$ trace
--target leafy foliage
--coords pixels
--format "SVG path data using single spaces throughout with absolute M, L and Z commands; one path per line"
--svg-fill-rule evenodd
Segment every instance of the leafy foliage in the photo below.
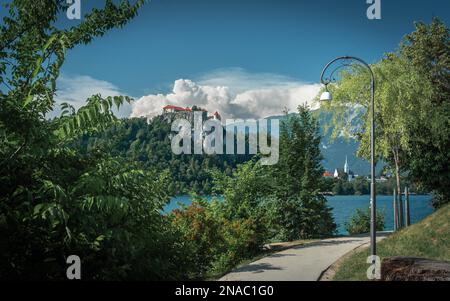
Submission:
M 9 14 L 1 27 L 0 62 L 1 105 L 0 110 L 0 176 L 2 187 L 0 194 L 0 277 L 11 279 L 65 279 L 67 255 L 76 254 L 83 260 L 83 279 L 202 279 L 213 273 L 219 273 L 256 254 L 270 237 L 268 227 L 275 226 L 275 219 L 268 223 L 269 217 L 260 198 L 282 192 L 281 182 L 269 186 L 271 171 L 252 162 L 236 168 L 237 164 L 250 158 L 173 157 L 168 139 L 170 133 L 168 124 L 157 117 L 150 125 L 139 119 L 120 121 L 114 115 L 112 110 L 131 100 L 127 97 L 105 97 L 94 95 L 87 99 L 86 105 L 77 110 L 68 104 L 62 104 L 62 115 L 50 121 L 44 117 L 53 109 L 57 78 L 67 50 L 81 44 L 87 44 L 95 37 L 104 35 L 109 29 L 122 26 L 135 15 L 144 1 L 114 3 L 107 0 L 104 8 L 87 14 L 79 25 L 68 29 L 56 28 L 57 15 L 65 9 L 65 2 L 45 0 L 35 1 L 16 0 L 9 3 Z M 295 235 L 312 235 L 323 229 L 306 229 L 306 216 L 318 216 L 325 210 L 322 201 L 314 197 L 316 189 L 309 183 L 320 173 L 317 141 L 307 129 L 312 126 L 305 112 L 296 125 L 296 135 L 304 135 L 296 144 L 313 138 L 309 148 L 287 149 L 298 153 L 305 162 L 301 173 L 287 173 L 290 184 L 289 193 L 298 197 L 302 205 L 302 223 L 296 223 L 297 215 L 286 216 L 285 223 L 294 220 L 295 226 L 280 225 L 289 229 L 303 227 Z M 169 199 L 169 192 L 183 192 L 188 189 L 204 192 L 210 191 L 214 178 L 218 189 L 223 189 L 225 201 L 209 203 L 200 201 L 187 208 L 164 216 L 162 209 Z M 218 177 L 204 171 L 214 169 Z M 296 175 L 303 175 L 298 183 Z
M 76 254 L 82 258 L 84 279 L 145 279 L 178 278 L 184 274 L 183 268 L 174 266 L 184 256 L 179 247 L 179 234 L 171 228 L 160 212 L 169 198 L 166 190 L 168 175 L 127 162 L 103 152 L 82 152 L 72 144 L 85 134 L 91 135 L 120 122 L 112 114 L 112 106 L 119 106 L 130 99 L 126 97 L 105 97 L 95 95 L 89 98 L 86 105 L 77 111 L 64 103 L 62 116 L 50 121 L 44 117 L 54 106 L 53 97 L 56 91 L 56 81 L 67 50 L 79 44 L 89 43 L 94 37 L 102 35 L 112 28 L 122 26 L 135 15 L 143 0 L 131 5 L 127 0 L 114 5 L 113 1 L 106 1 L 104 9 L 96 10 L 85 16 L 80 25 L 67 29 L 59 29 L 54 25 L 58 15 L 65 7 L 65 1 L 16 1 L 9 2 L 9 14 L 0 30 L 0 82 L 1 86 L 0 101 L 0 179 L 2 186 L 0 197 L 0 277 L 11 279 L 65 279 L 66 261 L 67 255 Z
M 319 146 L 321 140 L 317 121 L 306 107 L 300 106 L 298 116 L 292 115 L 282 126 L 280 137 L 280 159 L 278 164 L 273 167 L 270 173 L 270 177 L 274 183 L 273 199 L 269 202 L 274 214 L 272 219 L 274 226 L 282 220 L 283 230 L 279 232 L 279 238 L 290 240 L 301 238 L 328 236 L 334 233 L 336 227 L 331 213 L 331 209 L 327 206 L 325 197 L 320 194 L 321 188 L 321 180 L 324 169 L 321 164 L 322 157 Z
M 319 147 L 320 138 L 318 134 L 317 123 L 306 107 L 299 107 L 300 114 L 284 124 L 280 139 L 280 163 L 272 166 L 263 166 L 258 161 L 258 157 L 238 166 L 229 176 L 218 169 L 212 171 L 214 192 L 223 195 L 223 200 L 210 202 L 196 201 L 191 206 L 178 210 L 174 210 L 171 214 L 174 225 L 183 233 L 184 241 L 191 253 L 189 263 L 192 273 L 189 277 L 194 279 L 223 274 L 238 263 L 259 253 L 265 243 L 273 241 L 282 241 L 333 235 L 336 229 L 331 212 L 324 197 L 319 194 L 319 185 L 323 170 L 320 164 L 321 157 Z
M 326 200 L 320 193 L 320 181 L 323 171 L 319 146 L 320 139 L 317 122 L 306 107 L 299 107 L 299 115 L 293 115 L 283 124 L 280 135 L 280 156 L 278 164 L 271 166 L 261 166 L 252 162 L 239 167 L 232 177 L 226 177 L 216 184 L 218 191 L 223 193 L 226 206 L 225 210 L 230 218 L 245 218 L 257 214 L 259 219 L 267 223 L 267 239 L 288 240 L 332 235 L 336 226 L 333 221 L 331 210 L 326 204 Z
M 434 18 L 431 24 L 427 25 L 421 22 L 416 23 L 416 30 L 405 37 L 401 44 L 400 54 L 432 83 L 433 93 L 430 97 L 418 100 L 420 107 L 413 116 L 411 123 L 407 130 L 411 133 L 410 154 L 407 164 L 411 179 L 426 189 L 435 191 L 434 205 L 438 208 L 450 200 L 450 176 L 449 167 L 450 155 L 448 150 L 450 146 L 450 69 L 450 30 L 440 19 Z
M 368 233 L 370 232 L 370 224 L 371 218 L 370 209 L 365 210 L 357 209 L 356 212 L 345 225 L 345 227 L 349 234 L 352 235 Z M 376 215 L 376 231 L 383 231 L 385 224 L 385 213 L 377 210 Z
M 390 53 L 381 61 L 371 66 L 375 75 L 376 85 L 375 103 L 376 147 L 376 157 L 387 163 L 396 176 L 398 192 L 401 196 L 401 178 L 404 173 L 422 188 L 428 190 L 434 190 L 441 196 L 441 200 L 448 200 L 449 174 L 448 170 L 449 126 L 449 80 L 450 59 L 449 30 L 442 22 L 435 18 L 430 25 L 416 23 L 416 31 L 406 36 L 397 53 Z M 339 84 L 331 87 L 335 100 L 327 106 L 334 113 L 335 135 L 340 134 L 343 128 L 345 133 L 356 135 L 361 142 L 358 154 L 366 159 L 370 156 L 370 111 L 364 109 L 370 105 L 370 90 L 366 88 L 370 80 L 368 72 L 358 67 L 340 73 L 342 78 Z M 365 110 L 362 120 L 364 126 L 359 129 L 349 128 L 347 121 L 350 108 Z
M 215 276 L 220 275 L 232 268 L 244 259 L 250 258 L 260 252 L 264 238 L 263 234 L 259 230 L 263 225 L 260 220 L 255 219 L 255 215 L 245 218 L 228 219 L 224 214 L 223 203 L 216 201 L 210 203 L 201 200 L 197 200 L 187 207 L 180 210 L 174 210 L 169 216 L 172 221 L 172 225 L 182 233 L 184 249 L 189 255 L 183 264 L 189 267 L 187 275 L 187 279 L 202 279 Z

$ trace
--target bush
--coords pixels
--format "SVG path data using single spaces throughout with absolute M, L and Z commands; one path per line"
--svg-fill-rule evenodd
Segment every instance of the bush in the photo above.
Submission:
M 360 209 L 357 209 L 355 214 L 350 218 L 350 221 L 345 224 L 346 229 L 350 235 L 361 234 L 370 232 L 370 223 L 371 217 L 370 208 L 365 211 Z M 383 231 L 385 224 L 385 213 L 377 210 L 376 217 L 376 231 Z
M 333 221 L 330 208 L 326 206 L 326 202 L 321 196 L 312 199 L 299 197 L 291 197 L 285 200 L 273 197 L 266 198 L 260 205 L 265 208 L 268 222 L 269 239 L 273 241 L 291 241 L 299 239 L 326 237 L 334 234 L 336 226 Z
M 262 250 L 263 242 L 262 237 L 258 229 L 260 224 L 261 223 L 251 216 L 250 218 L 234 220 L 230 221 L 224 220 L 222 231 L 222 233 L 226 248 L 223 251 L 212 264 L 212 268 L 211 273 L 218 275 L 222 274 L 234 267 L 244 260 L 251 258 L 257 254 Z
M 188 254 L 186 263 L 179 262 L 178 265 L 185 265 L 189 273 L 185 276 L 189 279 L 200 279 L 204 278 L 216 256 L 225 248 L 221 227 L 223 223 L 220 219 L 217 219 L 211 211 L 209 205 L 205 202 L 194 201 L 191 205 L 183 208 L 174 210 L 169 217 L 172 221 L 172 225 L 181 235 L 184 246 L 184 251 Z
M 173 226 L 181 235 L 181 239 L 184 244 L 183 249 L 186 255 L 186 261 L 176 263 L 179 269 L 183 265 L 183 270 L 190 271 L 184 276 L 188 279 L 203 279 L 222 274 L 226 272 L 245 259 L 250 258 L 258 253 L 261 249 L 265 239 L 264 231 L 261 231 L 261 225 L 265 224 L 258 218 L 258 214 L 244 218 L 229 219 L 225 217 L 224 212 L 223 204 L 215 201 L 209 203 L 203 200 L 196 199 L 192 204 L 181 209 L 174 210 L 169 216 Z

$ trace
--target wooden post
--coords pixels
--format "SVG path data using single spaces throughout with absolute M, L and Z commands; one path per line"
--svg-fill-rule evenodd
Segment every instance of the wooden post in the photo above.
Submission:
M 397 200 L 398 200 L 397 204 L 398 208 L 398 224 L 399 228 L 403 228 L 405 226 L 404 213 L 403 199 L 402 194 L 401 188 L 402 187 L 398 186 Z
M 410 214 L 409 197 L 409 188 L 407 187 L 405 187 L 405 211 L 406 218 L 405 220 L 407 228 L 409 225 L 410 227 Z
M 398 222 L 398 213 L 397 202 L 396 193 L 396 189 L 394 189 L 393 192 L 393 199 L 394 217 L 394 231 L 397 231 L 399 227 Z

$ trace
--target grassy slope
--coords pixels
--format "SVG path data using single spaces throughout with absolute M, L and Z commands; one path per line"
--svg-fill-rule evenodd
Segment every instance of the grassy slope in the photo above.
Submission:
M 381 258 L 393 256 L 404 256 L 419 257 L 440 260 L 450 261 L 450 203 L 444 207 L 438 210 L 422 221 L 416 224 L 395 233 L 378 244 L 378 254 Z M 345 260 L 339 268 L 333 280 L 367 280 L 366 273 L 368 266 L 365 261 L 369 255 L 369 249 L 365 249 L 354 254 Z

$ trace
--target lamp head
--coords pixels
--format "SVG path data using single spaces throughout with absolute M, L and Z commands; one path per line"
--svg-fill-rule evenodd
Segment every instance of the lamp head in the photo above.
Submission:
M 326 91 L 322 93 L 320 97 L 320 101 L 331 101 L 333 99 L 332 95 L 328 90 L 327 85 L 326 87 L 325 86 L 326 90 Z

